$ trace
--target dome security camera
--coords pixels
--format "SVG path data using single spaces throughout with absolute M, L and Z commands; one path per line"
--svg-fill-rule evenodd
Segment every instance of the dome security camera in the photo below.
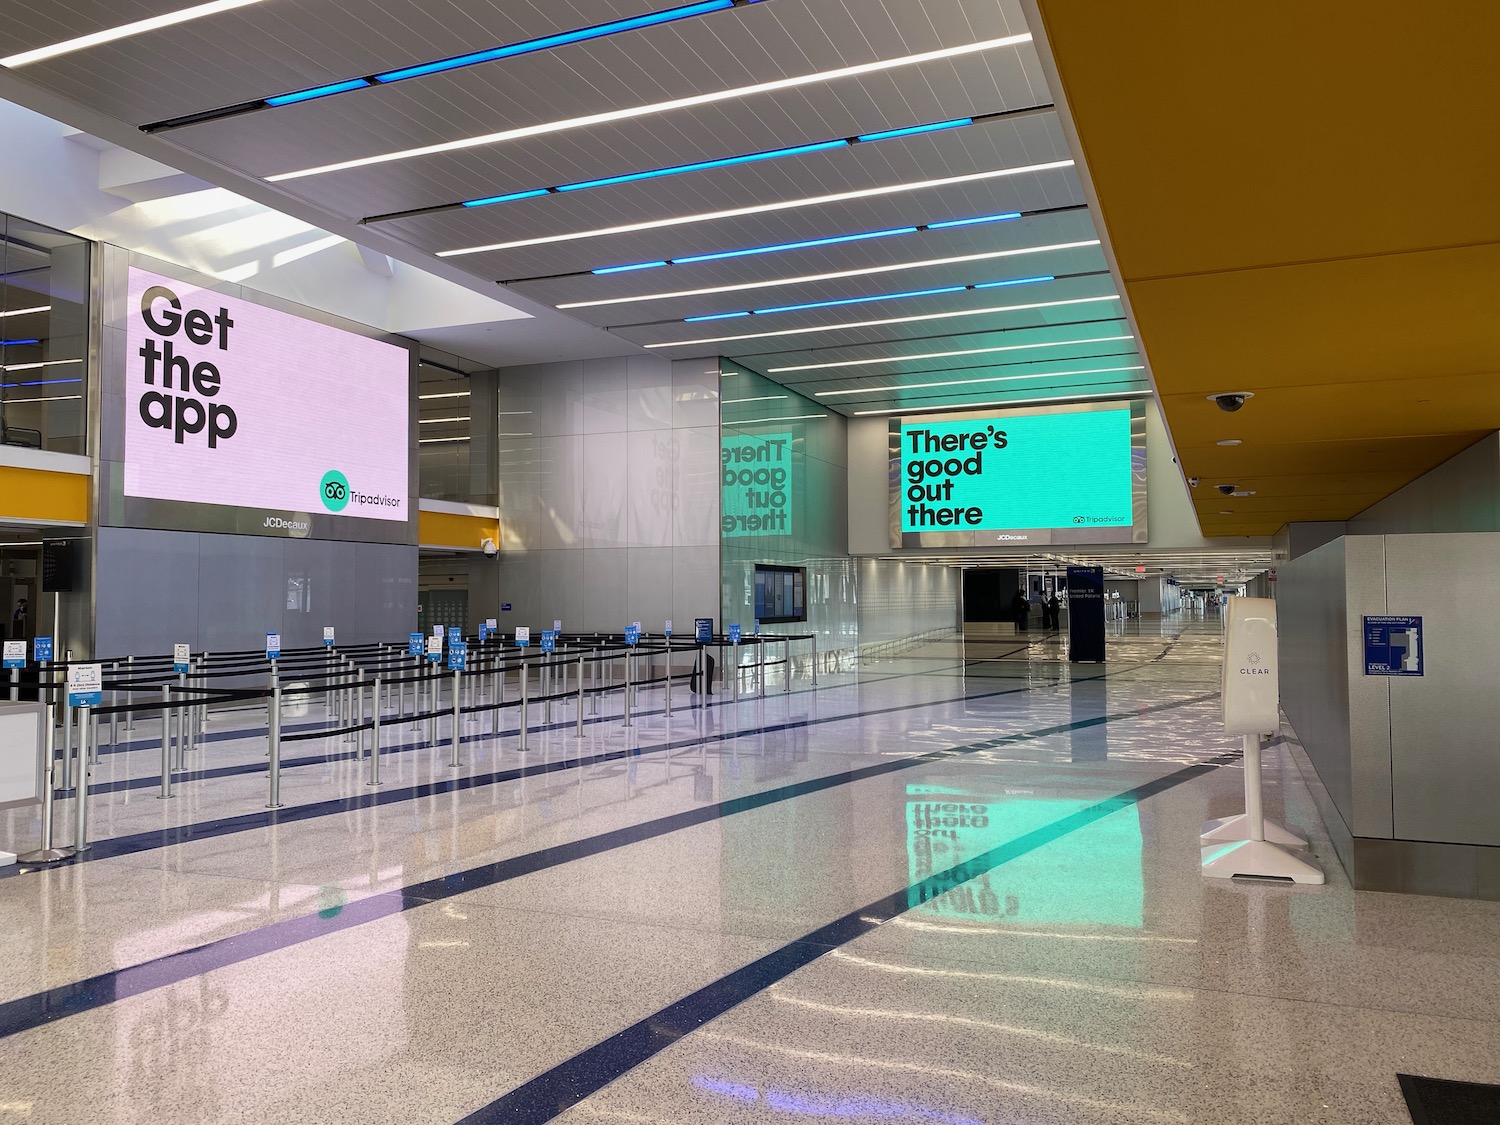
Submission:
M 1237 490 L 1236 484 L 1221 484 L 1216 487 L 1219 492 L 1224 495 L 1233 495 Z
M 1239 411 L 1248 399 L 1254 397 L 1254 392 L 1224 392 L 1210 395 L 1206 397 L 1218 406 L 1221 411 L 1232 413 Z
M 497 546 L 493 538 L 485 537 L 481 543 L 481 550 L 486 557 L 494 557 L 497 553 Z
M 1201 482 L 1201 478 L 1195 476 L 1188 478 L 1188 484 L 1193 488 L 1197 488 Z

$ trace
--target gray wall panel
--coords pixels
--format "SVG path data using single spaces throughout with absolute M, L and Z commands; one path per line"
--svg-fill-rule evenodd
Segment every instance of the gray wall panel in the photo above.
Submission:
M 334 625 L 341 644 L 400 639 L 416 622 L 416 549 L 409 546 L 263 538 L 125 528 L 100 528 L 96 650 L 105 656 L 168 652 L 172 643 L 187 642 L 197 651 L 257 649 L 270 629 L 281 632 L 285 648 L 320 644 L 323 625 Z
M 1345 584 L 1343 602 L 1343 658 L 1347 688 L 1347 707 L 1353 811 L 1350 827 L 1356 837 L 1387 838 L 1393 836 L 1390 704 L 1390 678 L 1364 675 L 1362 617 L 1368 615 L 1381 615 L 1391 612 L 1386 599 L 1385 540 L 1380 537 L 1350 537 L 1345 539 Z
M 1449 534 L 1441 536 L 1395 535 L 1385 536 L 1387 612 L 1423 615 L 1425 675 L 1420 678 L 1389 678 L 1395 837 L 1402 839 L 1500 845 L 1500 692 L 1495 691 L 1495 669 L 1500 666 L 1500 631 L 1495 627 L 1496 606 L 1500 606 L 1500 534 Z
M 1500 434 L 1492 434 L 1348 521 L 1350 535 L 1500 531 Z
M 1282 706 L 1338 812 L 1352 831 L 1354 807 L 1349 728 L 1348 668 L 1345 650 L 1347 631 L 1345 576 L 1345 540 L 1339 539 L 1279 568 L 1277 590 Z

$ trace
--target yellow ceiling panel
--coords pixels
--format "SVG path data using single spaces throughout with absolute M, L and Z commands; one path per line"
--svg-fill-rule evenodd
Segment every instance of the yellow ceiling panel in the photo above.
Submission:
M 1500 69 L 1494 58 L 1500 35 L 1500 5 L 1493 0 L 1333 0 L 1236 3 L 1195 0 L 1037 0 L 1118 259 L 1126 280 L 1500 241 L 1500 210 L 1494 203 L 1500 168 L 1493 113 L 1500 102 Z
M 1185 476 L 1255 487 L 1259 495 L 1230 501 L 1200 488 L 1193 497 L 1205 535 L 1266 535 L 1290 520 L 1348 518 L 1500 427 L 1500 134 L 1494 110 L 1500 103 L 1500 3 L 1495 0 L 1331 0 L 1237 4 L 1179 0 L 1034 0 L 1051 57 Z M 1222 413 L 1204 396 L 1221 391 L 1256 392 L 1240 413 Z

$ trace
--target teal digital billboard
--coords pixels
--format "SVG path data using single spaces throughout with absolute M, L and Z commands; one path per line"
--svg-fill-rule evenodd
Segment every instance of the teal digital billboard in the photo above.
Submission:
M 1144 413 L 1139 403 L 1116 403 L 1099 406 L 898 418 L 891 422 L 890 465 L 892 546 L 989 546 L 996 543 L 1132 542 L 1145 540 L 1145 474 Z

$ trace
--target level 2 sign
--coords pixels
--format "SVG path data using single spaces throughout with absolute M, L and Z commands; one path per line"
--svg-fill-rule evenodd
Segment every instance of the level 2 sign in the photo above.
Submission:
M 75 664 L 69 666 L 67 674 L 67 693 L 69 706 L 98 706 L 102 700 L 102 664 Z
M 1365 675 L 1412 676 L 1421 677 L 1423 672 L 1422 616 L 1364 616 L 1363 621 Z

